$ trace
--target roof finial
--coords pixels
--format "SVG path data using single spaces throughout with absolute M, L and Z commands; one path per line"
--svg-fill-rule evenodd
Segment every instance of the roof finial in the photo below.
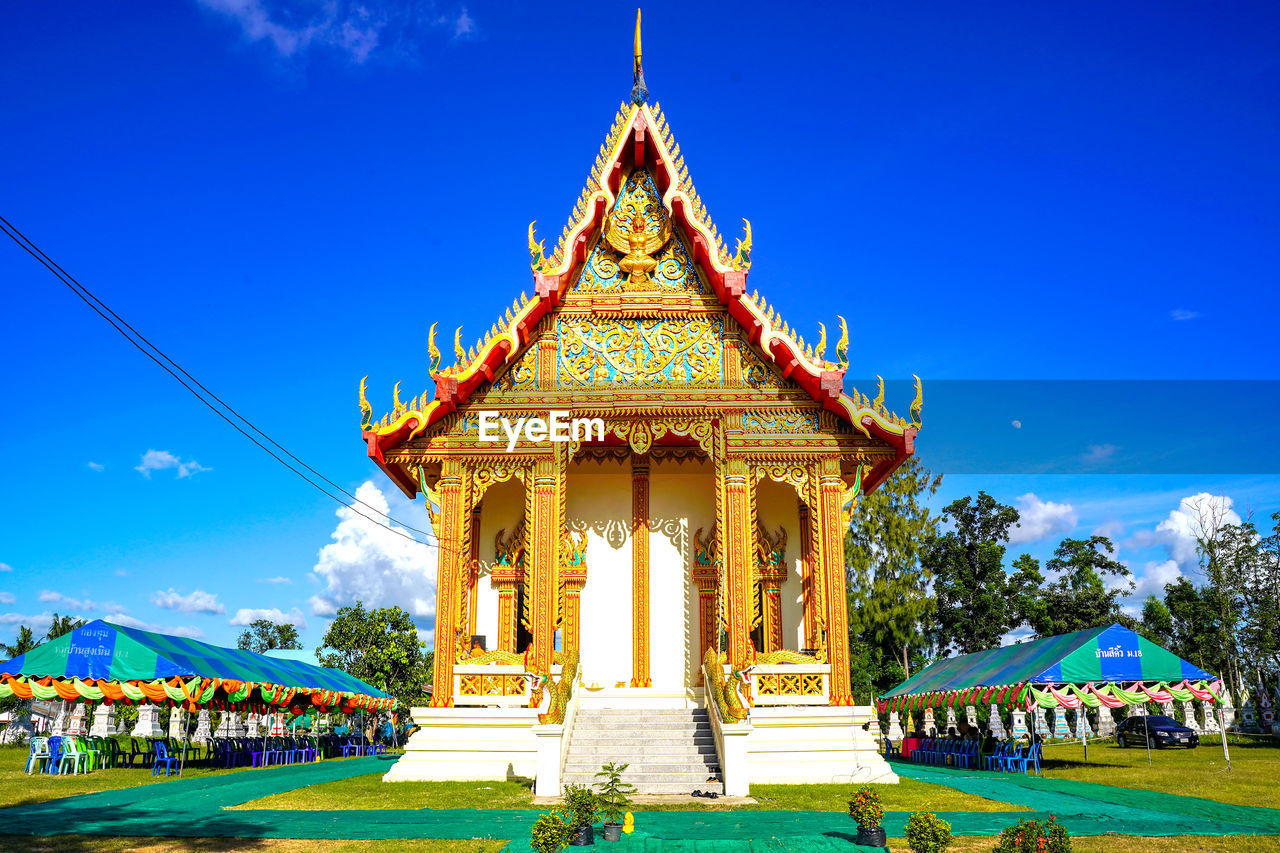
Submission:
M 641 11 L 638 7 L 637 12 L 634 42 L 633 87 L 631 93 L 631 101 L 638 106 L 646 103 L 648 92 L 644 79 L 642 65 L 641 30 Z

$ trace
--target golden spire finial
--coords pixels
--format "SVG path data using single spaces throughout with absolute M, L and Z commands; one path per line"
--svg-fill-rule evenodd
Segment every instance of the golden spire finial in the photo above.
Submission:
M 634 43 L 633 76 L 633 87 L 631 93 L 631 102 L 637 106 L 642 105 L 647 101 L 648 91 L 645 85 L 642 66 L 641 27 L 641 11 L 638 7 L 637 13 Z

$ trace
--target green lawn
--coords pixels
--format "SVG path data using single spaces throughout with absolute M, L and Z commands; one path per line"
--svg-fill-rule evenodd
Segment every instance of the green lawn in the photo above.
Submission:
M 43 801 L 86 793 L 124 788 L 166 781 L 164 774 L 152 776 L 150 769 L 107 768 L 77 775 L 25 774 L 24 768 L 28 754 L 27 746 L 0 746 L 0 808 Z M 186 767 L 183 774 L 188 778 L 205 778 L 245 770 L 241 768 L 232 770 Z
M 348 778 L 275 795 L 246 803 L 236 808 L 306 810 L 415 808 L 524 808 L 545 810 L 546 806 L 533 806 L 531 790 L 526 783 L 503 781 L 481 782 L 409 782 L 383 783 L 379 775 Z M 711 801 L 663 804 L 635 805 L 633 811 L 660 810 L 665 811 L 715 809 L 844 811 L 854 786 L 846 784 L 816 784 L 812 785 L 755 785 L 751 795 L 759 801 L 756 805 L 723 806 Z M 880 792 L 886 809 L 896 811 L 1021 811 L 1022 807 L 992 801 L 933 784 L 904 779 L 899 784 L 872 786 Z
M 1241 805 L 1276 807 L 1280 802 L 1274 788 L 1280 777 L 1280 746 L 1256 740 L 1228 741 L 1233 768 L 1228 772 L 1219 738 L 1204 741 L 1197 749 L 1159 749 L 1151 751 L 1151 764 L 1148 768 L 1146 749 L 1121 749 L 1111 741 L 1100 741 L 1089 744 L 1089 762 L 1085 762 L 1081 744 L 1047 745 L 1044 750 L 1044 772 L 1046 776 L 1200 797 Z
M 223 853 L 229 851 L 272 853 L 312 853 L 321 848 L 327 853 L 383 853 L 388 850 L 397 853 L 498 853 L 508 842 L 497 840 L 420 840 L 336 841 L 326 840 L 319 849 L 316 840 L 211 838 L 205 839 L 129 838 L 104 838 L 89 836 L 59 836 L 48 838 L 25 838 L 3 837 L 3 850 L 7 853 L 177 853 Z

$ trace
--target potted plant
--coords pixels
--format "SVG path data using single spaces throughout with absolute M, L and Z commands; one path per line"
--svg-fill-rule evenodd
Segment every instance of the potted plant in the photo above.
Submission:
M 994 853 L 1071 853 L 1071 845 L 1068 832 L 1064 826 L 1057 823 L 1054 815 L 1050 815 L 1047 820 L 1023 820 L 1011 827 L 1004 829 L 997 839 Z
M 910 814 L 906 826 L 906 839 L 912 853 L 944 853 L 953 840 L 949 823 L 932 813 L 920 811 Z
M 856 843 L 860 845 L 879 847 L 885 847 L 887 842 L 886 834 L 882 826 L 884 811 L 879 794 L 870 788 L 865 787 L 855 792 L 853 799 L 849 800 L 849 814 L 858 824 Z
M 597 798 L 607 820 L 603 823 L 603 833 L 606 841 L 619 841 L 623 827 L 622 820 L 631 805 L 628 795 L 637 793 L 633 785 L 621 781 L 621 775 L 630 765 L 611 763 L 602 766 L 601 770 L 594 775 L 598 777 L 603 777 L 603 781 L 598 783 L 599 791 Z
M 563 805 L 568 816 L 573 835 L 571 846 L 588 846 L 594 843 L 593 825 L 598 813 L 596 795 L 589 787 L 583 786 L 569 785 L 564 787 L 563 798 Z
M 531 846 L 536 853 L 558 853 L 568 845 L 573 830 L 558 811 L 553 811 L 541 815 L 532 827 L 531 836 Z

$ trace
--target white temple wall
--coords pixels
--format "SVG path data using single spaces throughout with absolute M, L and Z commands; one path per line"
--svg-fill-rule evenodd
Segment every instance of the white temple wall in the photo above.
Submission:
M 480 570 L 476 585 L 477 605 L 476 634 L 485 636 L 487 650 L 497 649 L 499 631 L 498 620 L 498 592 L 490 585 L 490 571 L 496 559 L 494 539 L 498 532 L 505 530 L 504 538 L 510 535 L 524 515 L 525 504 L 524 485 L 519 479 L 514 479 L 490 485 L 483 497 L 478 528 Z
M 803 584 L 798 495 L 791 485 L 764 478 L 757 483 L 757 512 L 771 536 L 775 535 L 779 526 L 783 527 L 787 535 L 785 558 L 790 570 L 781 590 L 781 609 L 784 647 L 793 651 L 805 648 L 804 625 Z
M 650 668 L 653 687 L 678 689 L 696 683 L 699 660 L 697 592 L 691 578 L 694 532 L 701 528 L 705 537 L 715 521 L 714 476 L 709 465 L 695 461 L 677 462 L 662 460 L 652 465 L 650 475 Z
M 571 467 L 566 480 L 566 510 L 568 527 L 572 530 L 585 530 L 587 534 L 587 580 L 581 595 L 580 671 L 583 683 L 611 687 L 620 682 L 629 684 L 632 676 L 632 625 L 631 474 L 629 465 L 611 462 L 599 463 L 589 462 Z

